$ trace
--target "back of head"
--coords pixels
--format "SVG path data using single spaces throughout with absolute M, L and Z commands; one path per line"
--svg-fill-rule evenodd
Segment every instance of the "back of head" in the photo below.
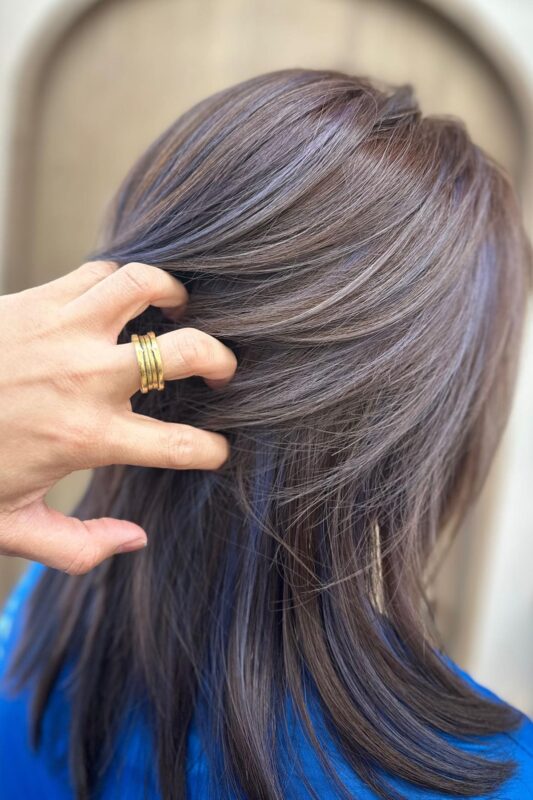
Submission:
M 191 296 L 185 316 L 173 323 L 152 306 L 130 323 L 121 340 L 151 328 L 158 334 L 176 326 L 197 327 L 222 339 L 235 350 L 239 365 L 234 381 L 215 393 L 196 378 L 167 384 L 165 391 L 132 398 L 138 412 L 226 433 L 231 441 L 231 458 L 222 470 L 210 473 L 115 467 L 98 470 L 78 512 L 80 516 L 120 515 L 144 525 L 150 536 L 146 552 L 111 561 L 84 577 L 50 576 L 36 604 L 35 623 L 71 630 L 49 659 L 36 710 L 43 711 L 52 674 L 71 647 L 81 652 L 73 738 L 80 798 L 95 779 L 95 742 L 102 744 L 102 706 L 94 697 L 112 698 L 114 725 L 129 695 L 146 690 L 154 713 L 163 797 L 183 797 L 186 725 L 201 699 L 208 700 L 210 733 L 227 768 L 227 783 L 251 798 L 281 798 L 283 780 L 273 758 L 273 739 L 282 734 L 283 698 L 288 693 L 302 711 L 307 681 L 316 693 L 329 724 L 352 767 L 383 797 L 392 797 L 379 768 L 430 788 L 473 796 L 497 787 L 510 767 L 459 750 L 440 736 L 490 733 L 516 724 L 511 710 L 474 695 L 429 643 L 422 612 L 421 578 L 425 561 L 445 523 L 459 523 L 481 488 L 510 409 L 532 260 L 515 195 L 506 173 L 472 142 L 462 121 L 450 117 L 422 116 L 410 86 L 391 87 L 337 72 L 292 69 L 259 76 L 207 98 L 178 119 L 139 159 L 118 193 L 102 247 L 92 257 L 145 262 L 173 271 L 186 285 Z M 114 611 L 104 624 L 104 608 Z

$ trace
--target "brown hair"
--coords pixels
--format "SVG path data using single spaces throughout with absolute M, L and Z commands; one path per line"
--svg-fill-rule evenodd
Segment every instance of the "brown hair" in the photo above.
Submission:
M 114 558 L 82 577 L 47 570 L 33 597 L 28 627 L 14 666 L 23 680 L 35 673 L 39 679 L 33 707 L 35 740 L 61 667 L 72 657 L 77 662 L 72 691 L 71 762 L 79 799 L 87 798 L 113 751 L 113 738 L 126 707 L 146 698 L 158 757 L 160 789 L 165 800 L 184 798 L 187 724 L 205 701 L 205 748 L 214 773 L 220 766 L 215 797 L 284 798 L 284 773 L 274 745 L 285 736 L 286 697 L 290 698 L 320 758 L 329 763 L 306 702 L 312 690 L 330 732 L 350 766 L 381 798 L 401 797 L 386 774 L 459 797 L 495 790 L 511 773 L 513 765 L 470 752 L 451 740 L 509 730 L 520 723 L 520 715 L 505 704 L 482 697 L 447 663 L 426 620 L 422 577 L 426 560 L 446 522 L 455 529 L 478 494 L 509 414 L 531 270 L 531 255 L 515 194 L 506 173 L 470 139 L 463 122 L 453 117 L 422 116 L 409 85 L 389 86 L 336 72 L 292 69 L 259 76 L 207 98 L 179 118 L 140 158 L 117 195 L 102 247 L 92 257 L 151 263 L 172 271 L 187 284 L 191 302 L 179 325 L 199 327 L 233 347 L 240 363 L 234 381 L 215 393 L 196 378 L 167 384 L 164 393 L 136 394 L 131 403 L 138 412 L 224 432 L 232 443 L 231 460 L 217 473 L 111 466 L 98 469 L 76 513 L 81 518 L 109 515 L 135 520 L 150 533 L 147 551 Z M 160 334 L 174 325 L 151 307 L 127 326 L 120 341 L 151 328 Z

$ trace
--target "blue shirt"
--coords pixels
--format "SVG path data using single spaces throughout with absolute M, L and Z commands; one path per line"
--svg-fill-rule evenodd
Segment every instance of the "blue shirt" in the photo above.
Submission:
M 26 601 L 41 573 L 47 568 L 32 562 L 9 596 L 0 618 L 0 800 L 73 800 L 74 795 L 69 777 L 67 763 L 69 709 L 59 680 L 52 692 L 49 711 L 45 714 L 43 734 L 47 746 L 35 752 L 30 748 L 28 723 L 30 688 L 12 696 L 2 680 L 10 654 L 21 632 Z M 139 721 L 128 736 L 120 739 L 117 755 L 107 774 L 99 800 L 141 800 L 147 787 L 146 798 L 158 799 L 156 764 L 147 728 Z M 527 718 L 516 732 L 495 735 L 489 739 L 497 756 L 513 758 L 519 765 L 516 774 L 493 796 L 493 800 L 533 800 L 533 722 Z M 208 796 L 208 767 L 193 720 L 188 733 L 187 776 L 188 797 L 192 800 L 205 800 Z M 294 743 L 300 755 L 305 773 L 321 800 L 330 800 L 339 796 L 302 731 L 296 728 Z M 357 800 L 375 800 L 376 796 L 358 777 L 344 760 L 333 742 L 329 740 L 328 749 L 337 773 Z M 393 780 L 393 785 L 413 800 L 442 800 L 450 796 L 413 787 L 400 780 Z M 309 794 L 296 773 L 285 788 L 285 798 L 292 800 L 308 800 Z M 488 690 L 480 686 L 458 668 L 454 667 L 481 694 L 494 697 Z M 481 746 L 468 745 L 469 750 L 481 750 Z M 146 786 L 146 773 L 150 777 Z

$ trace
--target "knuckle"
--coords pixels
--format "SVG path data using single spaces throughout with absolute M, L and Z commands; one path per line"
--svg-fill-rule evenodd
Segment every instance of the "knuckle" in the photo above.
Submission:
M 62 571 L 70 575 L 81 575 L 86 573 L 96 566 L 100 561 L 98 548 L 93 538 L 89 533 L 89 536 L 83 543 L 80 549 L 75 555 L 69 563 Z M 84 525 L 84 521 L 79 521 Z
M 101 280 L 109 276 L 115 272 L 117 268 L 115 262 L 103 261 L 89 261 L 81 265 L 80 269 L 90 277 L 94 278 L 97 280 Z
M 176 434 L 169 436 L 166 443 L 168 463 L 171 466 L 191 467 L 194 463 L 195 449 L 195 432 L 193 428 L 189 426 L 183 426 Z
M 86 389 L 87 373 L 82 362 L 73 362 L 66 364 L 56 363 L 55 368 L 49 370 L 50 375 L 48 381 L 49 385 L 53 385 L 58 393 L 67 392 L 80 394 Z
M 152 277 L 152 270 L 148 266 L 138 262 L 129 262 L 122 267 L 120 271 L 122 279 L 126 286 L 130 288 L 136 294 L 146 295 L 150 289 L 153 282 Z
M 178 350 L 178 355 L 189 371 L 196 372 L 210 366 L 215 360 L 216 355 L 213 341 L 209 336 L 198 330 L 193 328 L 185 328 L 180 331 L 180 335 L 176 339 L 176 346 Z
M 84 422 L 82 418 L 70 418 L 63 420 L 60 431 L 62 440 L 69 446 L 75 449 L 82 447 L 90 440 L 91 434 L 86 423 Z

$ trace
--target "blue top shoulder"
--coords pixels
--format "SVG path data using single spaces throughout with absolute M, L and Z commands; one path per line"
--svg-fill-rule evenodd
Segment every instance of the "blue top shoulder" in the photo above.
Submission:
M 29 688 L 13 696 L 3 680 L 9 656 L 21 633 L 27 599 L 40 576 L 47 568 L 32 562 L 10 594 L 0 616 L 0 759 L 1 797 L 5 800 L 75 800 L 68 772 L 67 761 L 69 718 L 68 705 L 59 685 L 53 691 L 43 733 L 48 746 L 34 753 L 28 741 Z M 134 800 L 146 797 L 158 800 L 157 777 L 154 773 L 149 731 L 139 722 L 119 746 L 116 763 L 108 771 L 100 800 L 109 800 L 121 797 Z M 533 800 L 533 722 L 526 717 L 517 731 L 484 738 L 484 745 L 493 744 L 498 757 L 513 758 L 519 766 L 516 773 L 492 800 Z M 187 776 L 188 798 L 205 800 L 208 796 L 208 770 L 194 721 L 188 735 Z M 324 800 L 332 800 L 338 795 L 302 731 L 296 731 L 294 744 L 300 755 L 303 769 L 318 796 Z M 376 796 L 354 773 L 331 741 L 327 745 L 338 775 L 358 800 L 375 800 Z M 411 800 L 442 800 L 449 795 L 418 789 L 395 779 L 393 784 Z M 296 773 L 286 787 L 286 800 L 308 800 L 309 794 Z M 493 693 L 473 681 L 471 677 L 453 665 L 466 681 L 484 695 L 495 698 Z M 482 750 L 481 745 L 469 745 L 469 750 Z M 146 785 L 146 774 L 150 775 L 150 785 Z

